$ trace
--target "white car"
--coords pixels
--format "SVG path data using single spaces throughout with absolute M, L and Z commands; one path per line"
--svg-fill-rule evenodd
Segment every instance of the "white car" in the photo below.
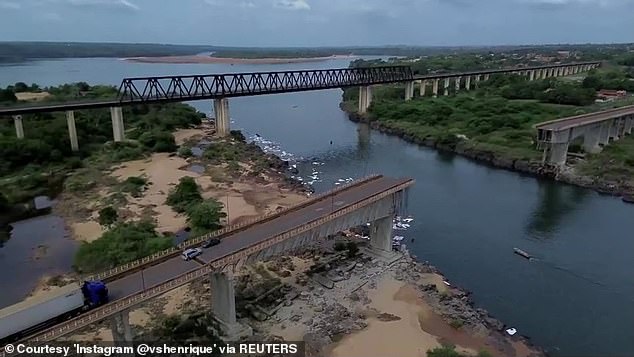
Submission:
M 189 248 L 191 249 L 186 249 L 182 254 L 182 259 L 186 261 L 192 259 L 197 256 L 201 254 L 202 254 L 202 249 L 198 248 Z

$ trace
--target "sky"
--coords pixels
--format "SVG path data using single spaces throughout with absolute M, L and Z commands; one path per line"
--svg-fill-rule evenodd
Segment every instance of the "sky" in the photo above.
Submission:
M 50 41 L 113 42 L 192 44 L 230 46 L 365 46 L 398 45 L 433 46 L 512 45 L 521 44 L 634 42 L 634 0 L 0 0 L 0 41 Z

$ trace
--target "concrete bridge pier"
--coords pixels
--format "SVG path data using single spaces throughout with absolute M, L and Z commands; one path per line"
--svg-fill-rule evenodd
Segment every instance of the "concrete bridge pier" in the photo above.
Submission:
M 599 140 L 598 144 L 602 146 L 605 146 L 609 144 L 609 137 L 610 129 L 611 125 L 609 121 L 601 123 L 600 128 Z
M 214 101 L 214 109 L 216 128 L 216 135 L 222 137 L 227 137 L 230 133 L 230 126 L 229 103 L 228 98 L 215 98 Z
M 408 101 L 412 99 L 414 95 L 414 92 L 415 82 L 411 81 L 406 83 L 405 92 L 405 101 Z
M 248 336 L 252 335 L 252 329 L 248 326 L 242 325 L 238 323 L 236 318 L 235 295 L 233 280 L 233 274 L 230 272 L 214 272 L 210 273 L 212 313 L 221 326 L 223 336 L 232 341 L 237 340 L 244 336 Z
M 470 75 L 466 77 L 465 86 L 465 88 L 467 91 L 470 90 L 471 81 L 471 77 Z
M 475 82 L 474 84 L 475 88 L 479 88 L 479 84 L 481 80 L 481 76 L 480 75 L 476 75 L 475 78 Z
M 601 134 L 602 130 L 602 125 L 598 124 L 590 128 L 586 128 L 583 139 L 583 143 L 582 146 L 585 152 L 590 153 L 599 153 L 602 149 L 600 145 Z
M 612 120 L 611 121 L 610 129 L 609 134 L 609 138 L 613 141 L 615 141 L 619 140 L 619 136 L 620 124 L 619 118 L 617 118 Z
M 535 70 L 530 70 L 529 73 L 529 81 L 534 81 L 535 79 Z
M 79 150 L 77 133 L 76 128 L 74 115 L 74 111 L 70 110 L 66 112 L 66 116 L 70 142 L 72 151 L 77 151 Z
M 461 83 L 462 76 L 461 78 L 460 76 L 455 78 L 455 89 L 456 95 L 460 89 Z
M 111 114 L 111 118 L 113 130 L 113 137 L 115 142 L 119 142 L 125 140 L 125 131 L 124 127 L 122 107 L 111 107 L 110 110 Z
M 18 139 L 23 139 L 24 137 L 24 133 L 22 117 L 21 115 L 14 115 L 13 118 L 16 131 L 16 135 Z
M 634 116 L 627 116 L 629 117 L 625 117 L 624 130 L 624 135 L 630 135 L 632 131 L 632 129 L 634 125 Z
M 540 69 L 541 75 L 541 79 L 546 79 L 547 77 L 547 71 L 546 69 L 542 69 L 541 71 Z
M 542 162 L 560 167 L 564 166 L 566 162 L 569 143 L 567 142 L 560 143 L 548 143 L 545 148 L 543 156 Z
M 359 104 L 358 113 L 361 114 L 365 114 L 370 106 L 372 101 L 372 88 L 369 86 L 361 86 L 363 87 L 359 87 Z
M 445 78 L 444 83 L 444 96 L 448 96 L 449 92 L 449 88 L 450 80 L 449 78 Z
M 434 99 L 435 98 L 437 98 L 438 94 L 438 87 L 439 81 L 438 79 L 434 79 L 432 89 Z
M 426 90 L 427 82 L 426 80 L 422 80 L 420 83 L 420 93 L 419 91 L 420 97 L 424 97 L 425 95 Z
M 133 341 L 133 336 L 132 331 L 129 320 L 129 310 L 125 310 L 116 314 L 111 317 L 111 330 L 113 338 L 115 345 L 120 346 L 130 346 Z
M 400 257 L 400 255 L 392 250 L 393 216 L 386 216 L 386 217 L 380 218 L 371 223 L 370 228 L 370 245 L 365 251 L 370 255 L 384 261 L 390 262 Z
M 484 81 L 485 81 L 489 80 L 490 76 L 490 74 L 485 74 L 484 77 Z

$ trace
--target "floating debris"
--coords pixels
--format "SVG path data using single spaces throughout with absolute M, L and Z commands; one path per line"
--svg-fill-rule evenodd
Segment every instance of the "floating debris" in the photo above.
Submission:
M 510 329 L 506 329 L 507 334 L 509 334 L 511 336 L 515 335 L 517 332 L 518 331 L 514 328 L 508 328 Z

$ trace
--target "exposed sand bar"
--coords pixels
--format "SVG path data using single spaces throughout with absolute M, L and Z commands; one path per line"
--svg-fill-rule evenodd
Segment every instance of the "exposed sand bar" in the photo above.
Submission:
M 350 59 L 355 58 L 358 56 L 350 55 L 335 55 L 324 57 L 300 58 L 227 58 L 206 56 L 194 55 L 188 56 L 175 56 L 153 57 L 143 57 L 125 58 L 124 60 L 128 61 L 146 63 L 162 63 L 185 64 L 212 64 L 216 63 L 221 64 L 277 64 L 300 63 L 321 62 L 334 59 Z

